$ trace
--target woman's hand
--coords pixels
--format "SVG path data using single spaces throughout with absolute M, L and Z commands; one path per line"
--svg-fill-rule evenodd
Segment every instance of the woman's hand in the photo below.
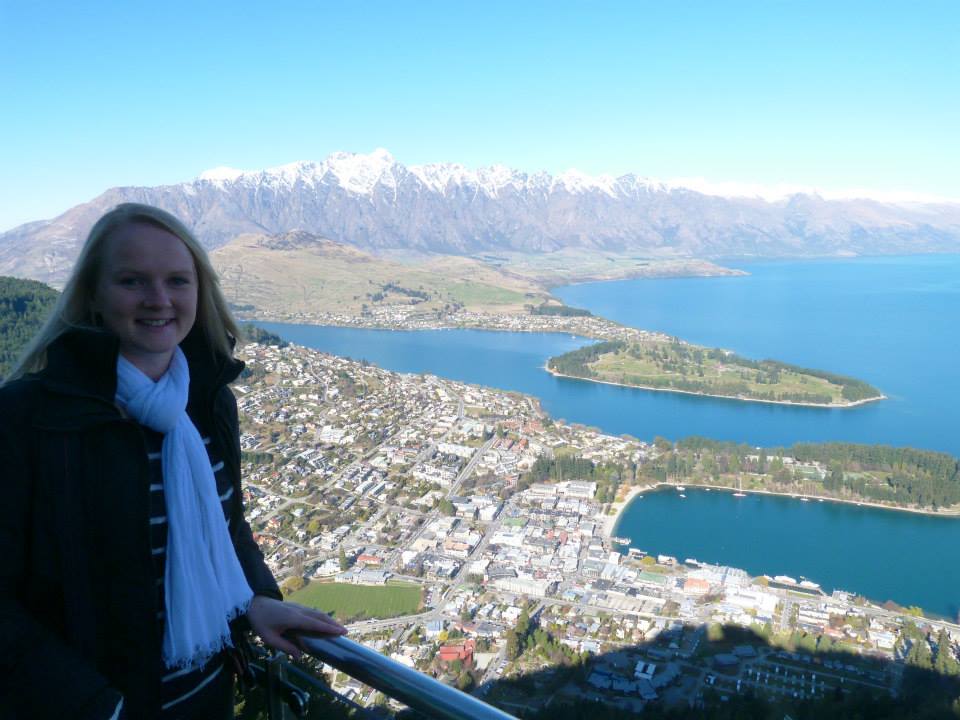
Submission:
M 302 655 L 301 649 L 291 640 L 283 635 L 289 631 L 333 635 L 343 635 L 348 632 L 345 628 L 325 613 L 291 602 L 284 602 L 263 596 L 254 596 L 247 614 L 248 619 L 253 630 L 268 646 L 286 653 L 299 660 Z

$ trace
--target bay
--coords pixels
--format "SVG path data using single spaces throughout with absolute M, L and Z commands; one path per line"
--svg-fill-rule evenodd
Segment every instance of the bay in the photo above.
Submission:
M 699 344 L 723 347 L 752 358 L 768 357 L 855 376 L 878 386 L 889 399 L 851 409 L 820 409 L 753 403 L 626 388 L 555 377 L 542 370 L 546 359 L 592 342 L 564 334 L 495 332 L 475 330 L 397 331 L 260 323 L 290 341 L 401 372 L 425 373 L 534 395 L 551 416 L 649 440 L 658 435 L 676 439 L 694 434 L 767 446 L 834 440 L 905 445 L 960 454 L 960 386 L 957 379 L 957 321 L 960 317 L 960 255 L 813 261 L 728 263 L 751 273 L 744 277 L 640 280 L 582 284 L 553 290 L 566 303 L 639 328 L 662 331 Z M 806 575 L 823 584 L 955 616 L 960 595 L 957 571 L 941 560 L 960 543 L 960 520 L 755 495 L 725 506 L 722 493 L 710 493 L 699 511 L 695 492 L 682 507 L 668 497 L 657 522 L 648 522 L 641 505 L 655 506 L 657 494 L 635 502 L 623 512 L 622 524 L 638 513 L 639 528 L 622 530 L 644 549 L 741 567 L 753 573 Z
M 543 369 L 549 356 L 565 353 L 594 341 L 588 339 L 553 333 L 518 333 L 475 330 L 428 330 L 404 331 L 297 325 L 258 321 L 259 326 L 297 344 L 357 360 L 366 360 L 380 367 L 398 372 L 432 374 L 455 380 L 508 390 L 525 392 L 540 398 L 556 396 L 557 380 Z
M 876 386 L 888 396 L 886 400 L 851 409 L 813 409 L 695 398 L 654 397 L 633 399 L 631 417 L 642 438 L 655 423 L 657 433 L 672 439 L 693 434 L 763 445 L 832 440 L 905 445 L 960 454 L 960 382 L 957 371 L 958 342 L 957 324 L 960 319 L 960 255 L 921 256 L 778 262 L 727 263 L 751 274 L 745 277 L 654 279 L 582 284 L 554 290 L 564 302 L 631 326 L 665 332 L 695 343 L 726 348 L 755 359 L 770 358 L 858 377 Z M 632 432 L 616 419 L 628 409 L 618 407 L 606 422 L 614 432 Z
M 729 492 L 686 487 L 684 499 L 674 488 L 651 492 L 634 499 L 620 515 L 613 534 L 630 537 L 632 546 L 653 553 L 742 568 L 753 574 L 807 576 L 826 590 L 841 589 L 865 595 L 875 601 L 893 600 L 902 605 L 917 605 L 954 620 L 960 610 L 960 566 L 948 559 L 948 548 L 955 547 L 960 531 L 960 521 L 954 518 L 937 517 L 832 502 L 802 501 L 796 498 L 751 494 L 737 499 Z
M 764 446 L 783 446 L 802 441 L 845 441 L 888 444 L 944 451 L 960 456 L 960 386 L 956 369 L 959 346 L 955 327 L 960 316 L 960 255 L 919 257 L 737 264 L 752 274 L 743 277 L 636 280 L 584 284 L 555 289 L 554 293 L 570 304 L 635 327 L 662 331 L 696 343 L 727 348 L 752 358 L 770 357 L 806 366 L 852 375 L 874 384 L 888 396 L 886 400 L 848 409 L 805 408 L 639 390 L 552 376 L 542 370 L 546 359 L 589 342 L 561 334 L 493 332 L 474 330 L 392 331 L 263 323 L 287 339 L 321 350 L 371 362 L 400 372 L 422 372 L 536 395 L 551 416 L 596 427 L 611 434 L 629 434 L 648 441 L 658 435 L 673 439 L 697 435 Z

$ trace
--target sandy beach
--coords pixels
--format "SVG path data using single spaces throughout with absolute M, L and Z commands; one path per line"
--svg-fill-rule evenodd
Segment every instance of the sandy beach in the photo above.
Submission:
M 603 534 L 609 538 L 612 534 L 614 529 L 623 511 L 636 496 L 648 491 L 655 489 L 659 485 L 643 485 L 641 486 L 635 486 L 630 488 L 623 500 L 619 500 L 611 505 L 612 514 L 608 513 L 604 518 L 604 525 Z

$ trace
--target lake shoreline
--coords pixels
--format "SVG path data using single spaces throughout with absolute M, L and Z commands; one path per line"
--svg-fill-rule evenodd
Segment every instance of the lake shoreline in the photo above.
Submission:
M 840 503 L 878 509 L 936 517 L 951 518 L 960 518 L 960 509 L 948 510 L 928 510 L 898 506 L 893 506 L 862 500 L 853 500 L 817 495 L 803 495 L 792 493 L 753 489 L 742 489 L 742 493 L 785 497 L 800 500 L 804 498 L 818 501 Z M 610 508 L 614 510 L 614 514 L 605 519 L 605 536 L 612 537 L 624 511 L 637 496 L 664 488 L 676 488 L 677 484 L 664 482 L 631 487 L 624 500 L 615 502 Z M 723 485 L 701 484 L 689 484 L 688 489 L 708 489 L 735 493 L 738 489 Z
M 695 396 L 731 400 L 735 401 L 760 403 L 798 407 L 806 407 L 822 409 L 848 409 L 887 399 L 886 395 L 840 404 L 839 403 L 825 404 L 802 402 L 768 400 L 756 398 L 748 398 L 736 396 L 715 394 L 677 389 L 629 384 L 570 375 L 562 373 L 551 368 L 546 362 L 542 368 L 552 375 L 570 379 L 655 392 L 670 392 Z

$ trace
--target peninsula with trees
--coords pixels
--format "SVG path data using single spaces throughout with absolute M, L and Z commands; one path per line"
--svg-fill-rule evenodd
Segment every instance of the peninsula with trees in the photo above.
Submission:
M 638 482 L 726 488 L 734 490 L 837 500 L 893 509 L 953 516 L 960 514 L 960 461 L 947 453 L 911 448 L 841 442 L 798 443 L 788 447 L 757 448 L 746 444 L 692 436 L 674 442 L 661 438 L 655 438 L 656 456 L 637 471 Z
M 578 349 L 548 360 L 547 370 L 559 376 L 646 389 L 679 392 L 748 401 L 827 407 L 850 407 L 885 398 L 878 389 L 858 379 L 823 371 L 804 368 L 773 360 L 752 360 L 721 349 L 696 346 L 677 339 L 660 337 L 606 341 Z

